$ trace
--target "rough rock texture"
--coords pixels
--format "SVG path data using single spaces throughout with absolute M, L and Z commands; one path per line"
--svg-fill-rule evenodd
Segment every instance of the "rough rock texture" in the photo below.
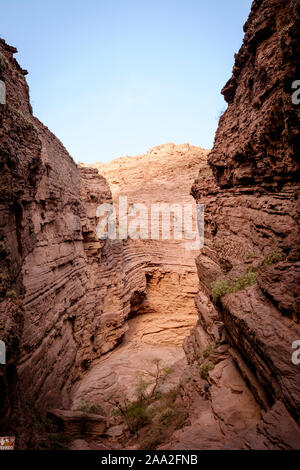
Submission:
M 126 320 L 131 308 L 130 300 L 134 293 L 145 288 L 145 275 L 140 269 L 133 253 L 125 255 L 122 241 L 110 244 L 98 241 L 95 234 L 96 225 L 95 206 L 111 200 L 110 188 L 105 180 L 93 169 L 80 171 L 58 139 L 32 115 L 28 89 L 23 72 L 13 57 L 16 50 L 0 40 L 1 78 L 6 84 L 6 105 L 0 105 L 0 127 L 1 149 L 0 174 L 1 217 L 0 221 L 1 261 L 1 294 L 0 335 L 7 345 L 7 366 L 1 366 L 0 388 L 1 414 L 5 409 L 5 416 L 1 421 L 1 430 L 17 432 L 17 446 L 24 447 L 32 444 L 30 434 L 26 429 L 31 424 L 25 410 L 34 408 L 42 412 L 52 407 L 69 406 L 71 385 L 87 369 L 94 358 L 99 357 L 117 344 L 126 331 Z
M 299 72 L 299 4 L 296 9 L 297 1 L 269 0 L 255 0 L 252 5 L 251 13 L 244 27 L 245 35 L 243 45 L 236 56 L 232 76 L 223 89 L 222 93 L 229 106 L 226 112 L 221 118 L 210 160 L 214 174 L 220 187 L 252 186 L 261 184 L 265 187 L 278 190 L 290 181 L 294 181 L 299 172 L 299 162 L 296 157 L 299 151 L 299 107 L 292 104 L 291 98 L 293 81 L 297 79 Z
M 53 424 L 58 427 L 59 431 L 67 434 L 74 439 L 79 438 L 82 436 L 89 439 L 96 439 L 106 430 L 106 419 L 101 415 L 79 411 L 62 410 L 52 409 L 47 413 L 47 417 L 52 420 Z
M 196 269 L 193 261 L 194 253 L 185 249 L 184 241 L 151 242 L 136 240 L 113 240 L 99 241 L 96 235 L 96 209 L 99 204 L 112 201 L 111 191 L 105 178 L 92 168 L 78 168 L 61 143 L 32 113 L 27 85 L 22 71 L 12 55 L 17 51 L 0 40 L 1 78 L 6 83 L 7 103 L 0 107 L 1 129 L 1 160 L 0 165 L 1 187 L 1 286 L 0 333 L 7 346 L 7 365 L 1 368 L 0 387 L 2 418 L 1 431 L 16 433 L 18 448 L 39 446 L 37 438 L 30 430 L 38 415 L 44 417 L 49 408 L 76 408 L 82 391 L 87 392 L 94 382 L 101 384 L 107 368 L 114 367 L 115 385 L 126 377 L 132 388 L 136 371 L 147 360 L 162 354 L 169 363 L 176 365 L 174 373 L 170 376 L 169 387 L 177 382 L 185 361 L 181 343 L 197 320 L 193 299 L 197 290 Z M 197 147 L 168 145 L 150 150 L 149 155 L 138 157 L 139 167 L 129 158 L 122 174 L 125 189 L 132 182 L 129 198 L 131 204 L 143 197 L 139 202 L 192 202 L 189 187 L 196 174 L 199 160 L 205 161 L 207 152 Z M 126 334 L 124 344 L 113 355 L 112 351 Z M 144 177 L 139 179 L 132 171 L 141 171 Z M 165 158 L 164 173 L 159 162 Z M 106 366 L 102 365 L 102 355 L 106 358 Z
M 188 145 L 167 144 L 135 158 L 126 157 L 110 163 L 78 168 L 60 142 L 32 114 L 25 74 L 12 56 L 17 51 L 0 39 L 0 79 L 6 81 L 7 105 L 0 105 L 0 264 L 0 337 L 7 345 L 7 364 L 0 369 L 0 431 L 16 433 L 18 448 L 39 447 L 33 429 L 37 416 L 48 414 L 61 430 L 72 436 L 74 449 L 112 448 L 120 446 L 124 432 L 123 425 L 115 422 L 110 428 L 109 409 L 106 417 L 77 410 L 82 396 L 99 405 L 104 395 L 125 384 L 126 391 L 132 397 L 135 373 L 159 356 L 174 369 L 160 391 L 179 386 L 181 396 L 173 403 L 183 403 L 188 419 L 159 447 L 169 449 L 300 449 L 300 368 L 292 360 L 292 343 L 300 338 L 299 309 L 299 163 L 299 107 L 291 102 L 291 83 L 299 76 L 299 1 L 255 0 L 245 28 L 244 44 L 236 57 L 232 77 L 222 90 L 229 107 L 220 120 L 213 149 L 206 163 L 207 152 Z M 169 202 L 189 203 L 188 187 L 196 175 L 200 161 L 201 167 L 192 189 L 196 201 L 205 204 L 205 247 L 197 258 L 197 274 L 193 261 L 195 252 L 186 250 L 185 241 L 111 240 L 99 241 L 96 235 L 96 207 L 103 202 L 117 202 L 118 195 L 127 195 L 132 206 L 138 203 Z M 180 344 L 192 326 L 191 335 L 184 340 L 185 359 Z M 195 293 L 198 321 L 193 303 Z M 106 441 L 98 442 L 104 432 Z
M 182 240 L 175 240 L 173 236 L 168 240 L 137 240 L 129 239 L 123 243 L 123 257 L 138 264 L 145 273 L 146 281 L 144 288 L 137 289 L 131 300 L 130 319 L 127 324 L 129 328 L 121 345 L 107 356 L 100 359 L 82 379 L 75 389 L 73 405 L 75 409 L 81 397 L 86 397 L 92 402 L 101 402 L 104 395 L 108 395 L 122 386 L 132 399 L 136 385 L 137 371 L 153 367 L 150 361 L 160 357 L 165 366 L 173 366 L 175 372 L 167 379 L 169 388 L 177 383 L 185 362 L 185 358 L 182 345 L 184 339 L 196 323 L 197 315 L 194 304 L 194 297 L 198 289 L 197 274 L 194 259 L 196 250 L 187 250 L 185 245 L 188 241 L 183 233 Z M 79 164 L 80 170 L 86 172 L 96 168 L 106 179 L 110 185 L 115 206 L 118 207 L 120 195 L 128 197 L 128 207 L 143 203 L 149 210 L 149 233 L 150 231 L 150 204 L 175 203 L 182 205 L 194 203 L 190 193 L 190 185 L 197 175 L 199 160 L 205 163 L 207 151 L 187 144 L 180 145 L 166 144 L 152 149 L 146 154 L 135 157 L 122 157 L 105 164 L 98 163 L 90 165 Z M 110 252 L 113 244 L 108 244 Z M 162 225 L 160 224 L 160 238 Z M 123 274 L 128 278 L 128 273 Z
M 208 341 L 222 341 L 222 337 L 233 346 L 229 351 L 230 359 L 236 366 L 263 412 L 262 420 L 225 444 L 225 448 L 300 448 L 300 366 L 292 363 L 292 342 L 300 338 L 299 306 L 299 184 L 296 177 L 299 166 L 299 106 L 293 105 L 291 98 L 291 85 L 299 70 L 299 18 L 295 2 L 276 0 L 254 0 L 249 18 L 244 27 L 245 35 L 243 44 L 235 59 L 232 77 L 222 91 L 229 107 L 220 119 L 213 150 L 207 159 L 214 176 L 207 176 L 192 186 L 192 193 L 197 201 L 206 205 L 205 246 L 197 260 L 200 289 L 196 304 L 199 312 L 199 323 L 185 343 L 185 349 L 191 363 L 199 361 Z M 212 305 L 212 281 L 227 280 L 229 284 L 239 279 L 239 291 L 226 294 L 226 285 L 217 295 L 215 285 L 213 291 L 215 301 Z M 216 411 L 213 385 L 211 401 L 211 409 Z M 209 374 L 214 384 L 215 367 Z M 246 275 L 247 282 L 241 284 L 242 275 Z M 187 443 L 183 436 L 180 445 Z M 239 404 L 238 413 L 243 411 Z

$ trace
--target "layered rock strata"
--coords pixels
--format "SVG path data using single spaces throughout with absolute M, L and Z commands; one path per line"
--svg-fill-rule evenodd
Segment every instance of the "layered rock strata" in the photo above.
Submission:
M 233 75 L 222 91 L 229 107 L 220 119 L 213 148 L 207 160 L 213 175 L 200 179 L 191 189 L 196 201 L 205 204 L 205 246 L 197 260 L 200 291 L 196 303 L 199 314 L 199 321 L 190 338 L 186 340 L 185 348 L 191 364 L 205 361 L 202 355 L 208 343 L 213 342 L 217 345 L 229 344 L 227 355 L 238 371 L 261 409 L 262 419 L 253 426 L 247 427 L 232 440 L 224 439 L 226 448 L 270 449 L 275 448 L 300 448 L 299 412 L 300 406 L 300 368 L 292 360 L 292 343 L 300 338 L 299 318 L 299 185 L 298 181 L 299 161 L 299 107 L 292 103 L 292 84 L 299 71 L 299 14 L 296 2 L 284 2 L 280 0 L 254 0 L 249 18 L 244 27 L 245 35 L 243 44 L 235 59 Z M 217 346 L 210 357 L 215 367 L 209 374 L 212 385 L 211 409 L 216 411 L 215 399 L 220 383 L 216 378 L 217 365 L 214 355 L 222 346 Z M 189 429 L 179 442 L 183 445 L 194 430 Z M 241 417 L 242 410 L 239 404 L 236 410 Z M 217 414 L 224 426 L 227 420 Z
M 6 84 L 6 105 L 0 105 L 1 133 L 1 160 L 0 164 L 1 188 L 1 316 L 0 323 L 2 340 L 6 343 L 8 364 L 1 366 L 0 391 L 2 416 L 1 429 L 19 434 L 23 430 L 25 436 L 28 419 L 24 414 L 27 407 L 37 409 L 41 413 L 52 407 L 68 407 L 70 403 L 70 390 L 74 382 L 89 368 L 92 361 L 114 347 L 121 339 L 127 328 L 126 323 L 131 307 L 131 299 L 136 291 L 142 291 L 146 285 L 145 276 L 133 251 L 123 252 L 123 242 L 100 242 L 96 236 L 96 206 L 104 202 L 111 202 L 111 193 L 107 182 L 94 170 L 79 170 L 59 140 L 32 114 L 25 74 L 13 57 L 16 50 L 0 40 L 1 79 Z M 21 447 L 31 445 L 20 437 L 16 444 Z M 25 439 L 31 440 L 29 431 Z
M 194 297 L 198 290 L 197 274 L 194 259 L 196 251 L 187 249 L 187 243 L 192 242 L 187 239 L 182 225 L 182 240 L 175 239 L 171 230 L 170 239 L 162 239 L 163 221 L 158 222 L 159 240 L 151 239 L 151 208 L 156 204 L 177 204 L 183 210 L 185 204 L 194 204 L 189 192 L 190 184 L 195 178 L 199 161 L 206 162 L 207 151 L 187 144 L 175 145 L 171 143 L 153 148 L 146 154 L 135 157 L 121 157 L 106 164 L 98 163 L 90 165 L 79 164 L 80 171 L 91 171 L 96 168 L 107 180 L 111 188 L 114 205 L 118 211 L 119 196 L 127 196 L 128 218 L 130 225 L 130 208 L 136 207 L 136 215 L 140 214 L 140 207 L 142 203 L 149 213 L 141 216 L 147 224 L 149 239 L 134 239 L 130 237 L 123 242 L 123 256 L 139 264 L 146 277 L 145 289 L 137 290 L 131 300 L 130 318 L 127 324 L 129 328 L 120 346 L 109 354 L 98 360 L 75 388 L 73 407 L 77 407 L 82 397 L 86 397 L 92 402 L 102 402 L 104 398 L 119 389 L 125 390 L 129 397 L 134 399 L 137 373 L 145 369 L 151 370 L 153 360 L 160 358 L 163 365 L 173 367 L 174 373 L 169 376 L 167 388 L 174 386 L 178 381 L 185 363 L 185 357 L 182 347 L 183 340 L 188 336 L 190 330 L 196 323 L 197 316 L 194 304 Z M 193 228 L 197 228 L 194 219 Z

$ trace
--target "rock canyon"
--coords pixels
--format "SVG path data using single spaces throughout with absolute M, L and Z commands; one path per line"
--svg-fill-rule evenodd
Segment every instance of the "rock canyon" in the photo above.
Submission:
M 229 107 L 220 118 L 213 149 L 209 150 L 187 144 L 177 145 L 170 143 L 155 147 L 143 155 L 117 158 L 108 163 L 76 164 L 58 139 L 33 115 L 25 72 L 14 58 L 15 48 L 0 39 L 0 78 L 6 85 L 6 104 L 0 104 L 0 264 L 0 339 L 6 345 L 6 364 L 0 364 L 0 435 L 15 435 L 18 449 L 300 449 L 300 364 L 293 357 L 293 344 L 300 340 L 299 289 L 300 272 L 299 249 L 299 106 L 292 102 L 292 84 L 299 76 L 299 1 L 254 0 L 249 17 L 244 27 L 244 41 L 235 59 L 232 76 L 221 91 Z M 129 210 L 137 213 L 141 203 L 149 210 L 154 205 L 164 204 L 194 207 L 194 227 L 196 206 L 204 205 L 204 247 L 187 249 L 187 236 L 162 238 L 159 221 L 159 237 L 124 236 L 102 239 L 97 234 L 97 207 L 110 203 L 118 211 L 121 196 L 126 196 Z

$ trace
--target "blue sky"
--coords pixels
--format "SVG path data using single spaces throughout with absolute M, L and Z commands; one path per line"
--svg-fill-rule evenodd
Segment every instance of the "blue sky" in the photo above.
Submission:
M 219 92 L 231 75 L 234 57 L 242 43 L 243 35 L 242 27 L 248 16 L 252 1 L 248 0 L 53 0 L 0 0 L 2 22 L 0 34 L 8 43 L 18 48 L 17 61 L 30 72 L 27 77 L 34 114 L 58 136 L 76 161 L 90 162 L 107 161 L 120 156 L 144 153 L 151 147 L 168 142 L 182 143 L 187 142 L 207 148 L 212 146 L 220 112 L 227 106 Z

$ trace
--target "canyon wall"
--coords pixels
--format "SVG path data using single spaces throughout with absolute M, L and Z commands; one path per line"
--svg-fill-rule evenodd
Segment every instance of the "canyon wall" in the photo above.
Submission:
M 12 55 L 18 51 L 0 40 L 0 78 L 6 84 L 6 104 L 0 105 L 1 139 L 0 184 L 1 271 L 0 336 L 7 348 L 7 364 L 1 366 L 0 387 L 1 411 L 1 431 L 18 433 L 17 445 L 24 448 L 29 444 L 31 432 L 25 432 L 31 425 L 30 410 L 37 409 L 41 413 L 54 406 L 69 407 L 71 386 L 89 367 L 93 359 L 99 357 L 117 344 L 127 329 L 126 320 L 131 308 L 131 297 L 146 286 L 145 277 L 134 255 L 128 260 L 123 250 L 123 241 L 118 242 L 99 241 L 96 235 L 96 206 L 103 202 L 111 202 L 111 192 L 106 181 L 96 170 L 88 169 L 80 171 L 59 140 L 33 115 L 29 100 L 29 90 L 25 79 L 26 71 L 22 70 Z
M 1 267 L 0 336 L 7 348 L 7 364 L 1 367 L 0 385 L 1 415 L 0 432 L 17 434 L 17 448 L 36 448 L 40 446 L 39 437 L 32 429 L 36 420 L 43 419 L 50 408 L 76 409 L 81 398 L 86 397 L 97 403 L 103 399 L 102 392 L 126 382 L 129 394 L 134 390 L 136 372 L 153 359 L 161 356 L 165 364 L 175 366 L 167 387 L 175 386 L 186 363 L 182 342 L 196 322 L 197 315 L 193 299 L 199 288 L 193 250 L 186 250 L 185 244 L 191 240 L 144 240 L 136 239 L 98 240 L 96 210 L 100 204 L 113 202 L 117 207 L 119 194 L 127 195 L 129 205 L 143 203 L 149 208 L 152 203 L 193 203 L 189 188 L 196 175 L 199 161 L 206 162 L 207 151 L 187 144 L 179 146 L 168 144 L 150 150 L 148 154 L 134 158 L 122 158 L 100 168 L 88 166 L 77 167 L 59 140 L 33 115 L 24 71 L 13 57 L 17 50 L 0 40 L 1 77 L 6 86 L 6 105 L 0 105 L 1 171 L 1 217 L 0 221 Z
M 136 292 L 131 301 L 131 310 L 127 324 L 129 328 L 121 344 L 111 353 L 96 361 L 74 389 L 72 406 L 76 408 L 81 399 L 85 398 L 94 403 L 103 403 L 103 398 L 120 389 L 132 399 L 136 392 L 137 373 L 145 369 L 151 369 L 153 360 L 160 359 L 165 366 L 171 367 L 175 370 L 168 378 L 168 388 L 177 384 L 185 364 L 185 356 L 181 345 L 198 319 L 193 299 L 198 291 L 197 273 L 194 259 L 197 251 L 187 249 L 186 245 L 191 243 L 181 226 L 182 239 L 176 239 L 171 229 L 170 239 L 162 239 L 163 220 L 155 221 L 160 237 L 156 240 L 151 237 L 151 207 L 162 204 L 168 205 L 177 204 L 182 209 L 188 203 L 194 210 L 193 230 L 195 228 L 195 205 L 190 193 L 190 186 L 198 172 L 199 161 L 205 165 L 208 151 L 188 144 L 177 145 L 170 143 L 150 149 L 148 153 L 132 157 L 121 157 L 107 163 L 79 164 L 80 171 L 96 169 L 105 177 L 111 188 L 114 205 L 118 212 L 120 196 L 127 197 L 126 205 L 129 209 L 128 226 L 136 215 L 147 226 L 149 238 L 140 238 L 142 228 L 138 226 L 136 239 L 130 237 L 123 241 L 123 254 L 125 258 L 139 264 L 146 277 L 145 289 Z M 140 208 L 142 203 L 147 213 Z
M 299 311 L 299 121 L 300 108 L 292 103 L 292 82 L 299 77 L 299 6 L 297 2 L 274 0 L 254 0 L 249 18 L 244 27 L 245 35 L 242 47 L 236 56 L 232 77 L 221 91 L 229 106 L 220 119 L 213 149 L 207 159 L 213 174 L 199 179 L 191 189 L 197 202 L 205 204 L 205 246 L 196 260 L 200 285 L 200 291 L 196 300 L 199 316 L 198 324 L 184 344 L 191 365 L 204 362 L 203 353 L 210 342 L 217 345 L 209 359 L 215 368 L 208 374 L 212 384 L 211 405 L 224 427 L 230 427 L 230 420 L 222 415 L 222 407 L 217 412 L 215 399 L 220 383 L 221 361 L 213 356 L 222 352 L 221 345 L 226 349 L 227 360 L 233 363 L 255 398 L 261 410 L 262 420 L 223 444 L 230 448 L 300 448 L 300 373 L 299 366 L 292 362 L 292 343 L 300 338 Z M 177 438 L 182 443 L 188 436 Z

